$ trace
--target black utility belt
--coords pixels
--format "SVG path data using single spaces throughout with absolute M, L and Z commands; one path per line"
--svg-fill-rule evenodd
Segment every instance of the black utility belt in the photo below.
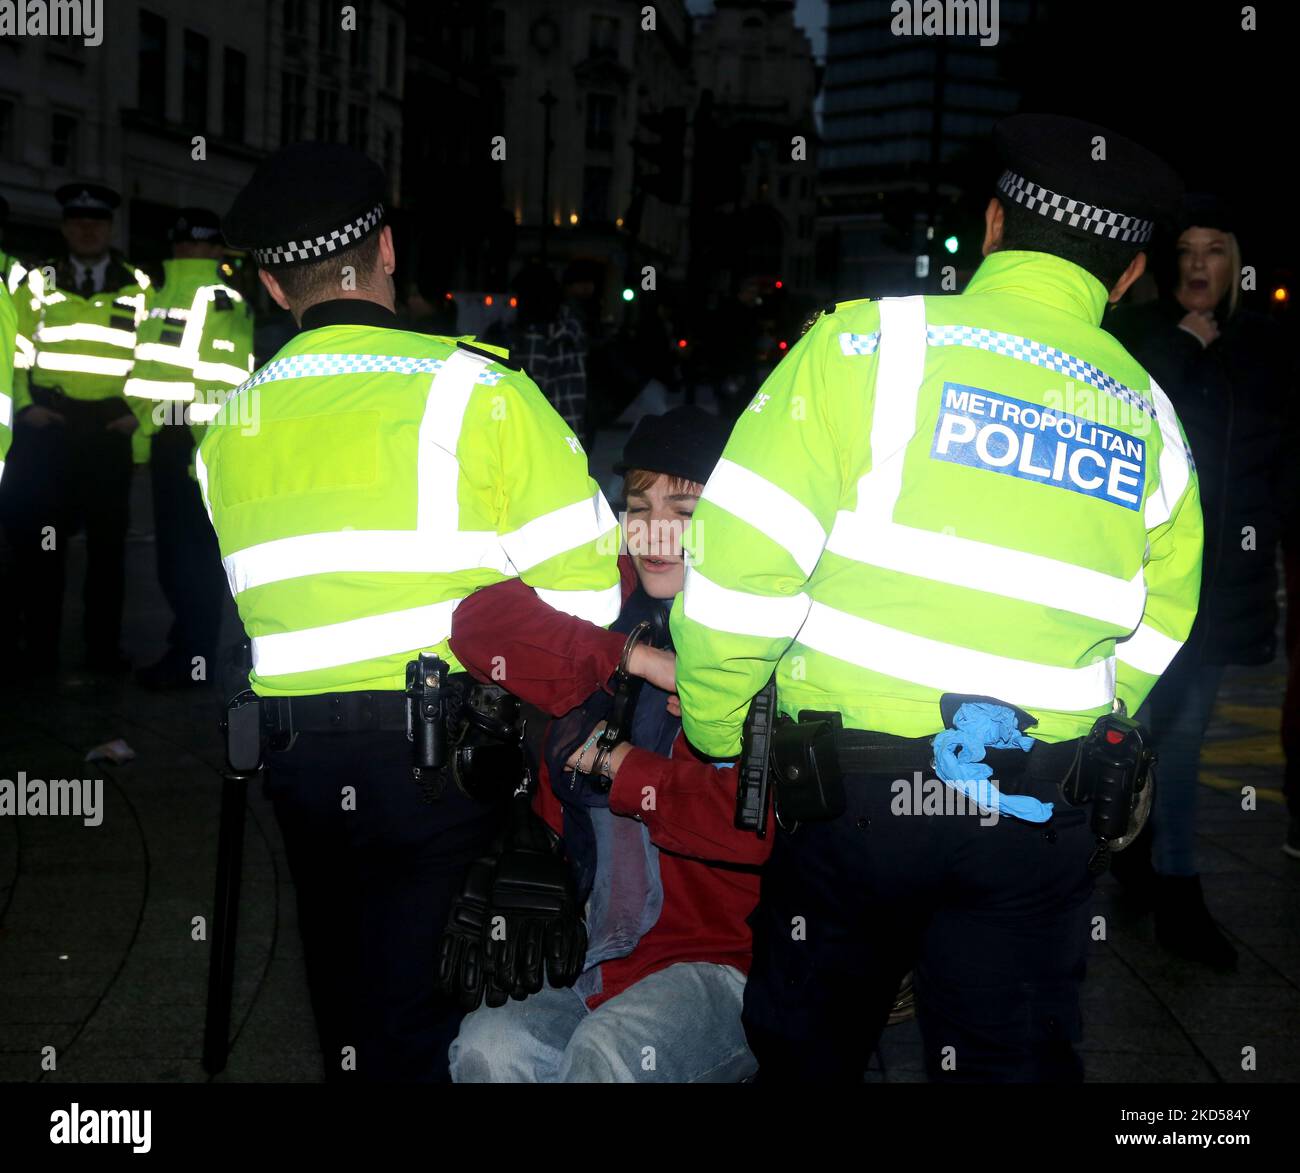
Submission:
M 262 696 L 260 700 L 261 730 L 268 738 L 291 737 L 296 733 L 389 731 L 405 733 L 407 728 L 407 699 L 403 691 L 366 691 L 292 696 Z
M 904 773 L 929 768 L 933 755 L 932 745 L 935 735 L 918 738 L 907 738 L 871 731 L 844 729 L 831 733 L 840 767 L 846 773 Z M 1028 752 L 1017 749 L 986 748 L 984 760 L 993 767 L 995 777 L 1014 777 L 1027 776 L 1063 781 L 1077 760 L 1082 738 L 1056 743 L 1037 742 Z

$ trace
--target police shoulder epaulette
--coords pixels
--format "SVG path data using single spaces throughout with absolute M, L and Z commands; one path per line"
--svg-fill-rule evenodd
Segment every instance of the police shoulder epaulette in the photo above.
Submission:
M 227 311 L 233 308 L 233 303 L 227 291 L 223 289 L 216 289 L 213 295 L 213 302 L 214 308 L 220 311 Z
M 523 371 L 522 366 L 517 362 L 509 358 L 502 356 L 484 348 L 473 345 L 462 340 L 457 340 L 457 347 L 487 359 L 513 371 Z

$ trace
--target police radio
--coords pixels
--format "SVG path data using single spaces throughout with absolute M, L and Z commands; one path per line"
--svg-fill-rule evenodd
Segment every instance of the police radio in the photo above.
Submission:
M 448 664 L 432 653 L 421 653 L 417 659 L 406 664 L 407 737 L 412 743 L 412 765 L 417 770 L 440 770 L 446 763 L 448 738 L 443 707 Z
M 1153 771 L 1156 755 L 1150 747 L 1147 733 L 1140 724 L 1119 712 L 1099 717 L 1082 744 L 1078 771 L 1061 787 L 1066 800 L 1074 805 L 1091 804 L 1091 829 L 1108 852 L 1124 850 L 1142 830 L 1152 805 L 1155 783 Z

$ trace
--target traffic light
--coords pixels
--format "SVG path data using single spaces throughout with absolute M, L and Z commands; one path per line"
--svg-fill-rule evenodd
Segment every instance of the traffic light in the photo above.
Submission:
M 632 287 L 624 287 L 622 291 L 622 300 L 626 302 L 634 301 L 635 293 Z
M 948 235 L 944 242 L 944 247 L 949 254 L 956 254 L 959 249 L 959 241 L 957 235 Z

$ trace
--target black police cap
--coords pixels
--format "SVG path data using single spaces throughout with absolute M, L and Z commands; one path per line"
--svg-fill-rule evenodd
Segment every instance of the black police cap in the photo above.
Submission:
M 262 160 L 220 224 L 230 245 L 249 250 L 261 266 L 271 269 L 318 262 L 360 242 L 382 225 L 387 187 L 382 169 L 364 153 L 340 144 L 307 142 L 288 145 Z
M 62 209 L 64 219 L 80 218 L 97 219 L 110 219 L 121 201 L 120 195 L 111 188 L 97 183 L 74 182 L 59 186 L 54 194 Z
M 1157 223 L 1175 216 L 1182 194 L 1182 184 L 1176 173 L 1158 156 L 1124 136 L 1090 122 L 1063 116 L 1044 114 L 1021 114 L 1003 120 L 994 128 L 995 142 L 1006 169 L 997 183 L 998 197 L 1055 222 L 1064 232 L 1129 246 L 1145 246 L 1151 239 Z
M 219 217 L 215 213 L 207 209 L 192 207 L 186 207 L 178 210 L 176 217 L 169 231 L 169 238 L 172 243 L 187 242 L 218 244 L 222 242 Z
M 663 414 L 642 416 L 628 438 L 621 460 L 614 466 L 615 473 L 622 474 L 631 469 L 642 469 L 682 478 L 702 484 L 706 482 L 720 459 L 731 432 L 731 425 L 719 417 L 696 406 L 686 405 Z

